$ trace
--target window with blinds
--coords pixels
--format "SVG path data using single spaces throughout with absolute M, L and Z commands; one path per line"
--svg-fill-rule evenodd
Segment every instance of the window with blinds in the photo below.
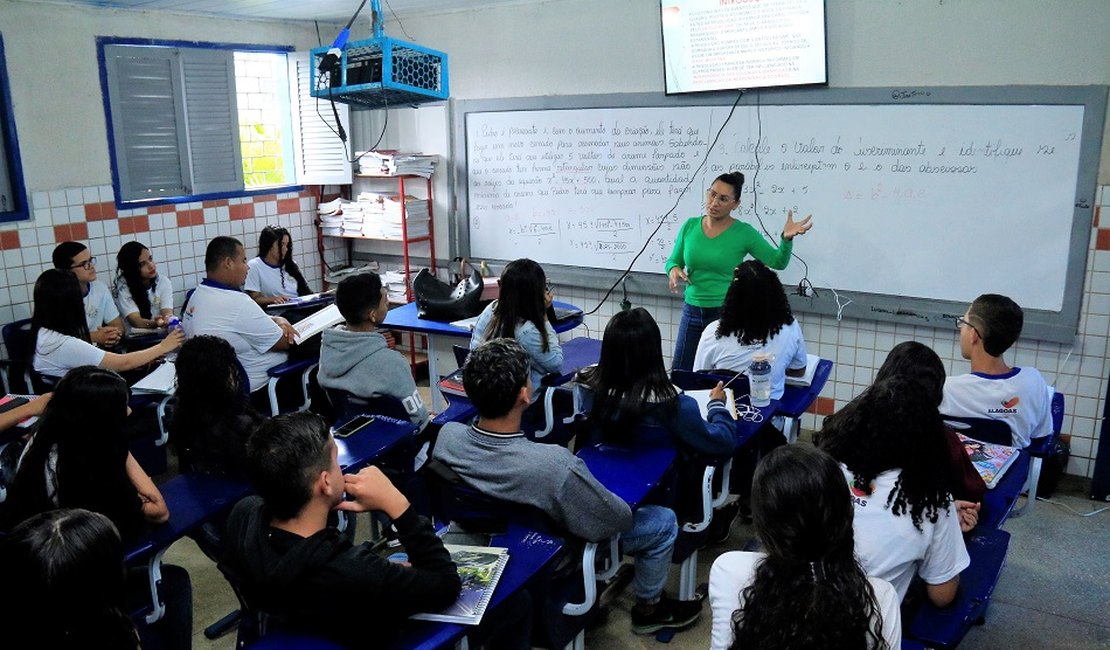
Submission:
M 215 198 L 278 190 L 296 185 L 350 183 L 351 167 L 345 145 L 339 140 L 331 107 L 325 112 L 310 106 L 308 53 L 243 51 L 217 45 L 194 47 L 140 43 L 105 42 L 101 42 L 113 164 L 118 202 L 122 205 Z M 339 117 L 346 129 L 347 106 L 340 106 Z

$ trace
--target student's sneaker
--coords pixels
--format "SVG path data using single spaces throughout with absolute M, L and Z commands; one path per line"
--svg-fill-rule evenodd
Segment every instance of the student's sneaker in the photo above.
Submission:
M 666 628 L 682 629 L 691 625 L 697 621 L 701 613 L 701 600 L 686 601 L 674 600 L 664 595 L 652 608 L 650 612 L 645 612 L 642 605 L 634 605 L 631 611 L 632 627 L 633 632 L 639 634 L 651 634 Z

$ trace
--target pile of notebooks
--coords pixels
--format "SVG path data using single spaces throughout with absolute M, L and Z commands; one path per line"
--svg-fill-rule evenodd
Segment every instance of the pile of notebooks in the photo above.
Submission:
M 405 175 L 413 175 L 429 178 L 433 172 L 438 156 L 415 153 L 404 153 L 393 150 L 382 150 L 356 153 L 359 174 L 390 176 Z

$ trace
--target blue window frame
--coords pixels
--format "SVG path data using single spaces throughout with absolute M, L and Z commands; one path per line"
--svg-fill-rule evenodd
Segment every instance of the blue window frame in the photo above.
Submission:
M 9 222 L 29 219 L 30 215 L 24 181 L 13 107 L 11 97 L 3 39 L 0 34 L 0 222 Z

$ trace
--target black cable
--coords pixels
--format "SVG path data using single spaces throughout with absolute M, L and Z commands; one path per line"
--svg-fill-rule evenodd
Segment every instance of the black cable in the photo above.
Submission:
M 392 8 L 388 0 L 384 0 L 387 8 L 397 22 L 402 31 L 405 35 L 411 42 L 416 40 L 410 35 L 409 35 L 402 22 L 399 18 L 396 13 Z
M 738 94 L 727 116 L 709 146 L 701 162 L 691 175 L 688 181 L 678 196 L 674 204 L 659 220 L 658 224 L 645 240 L 644 244 L 625 270 L 612 285 L 594 308 L 583 315 L 589 315 L 597 312 L 610 296 L 615 289 L 630 273 L 635 263 L 647 248 L 655 235 L 666 221 L 676 209 L 689 188 L 709 159 L 709 155 L 717 143 L 725 127 L 729 123 L 740 100 L 745 95 L 742 89 Z
M 777 248 L 779 243 L 766 227 L 758 210 L 758 189 L 757 181 L 761 166 L 759 155 L 760 146 L 762 142 L 761 99 L 761 93 L 756 89 L 755 94 L 756 99 L 757 137 L 755 152 L 756 169 L 752 177 L 753 213 L 760 225 L 763 232 L 767 237 Z M 799 294 L 803 295 L 806 287 L 816 296 L 818 292 L 808 277 L 809 270 L 806 261 L 792 250 L 790 255 L 803 265 L 803 278 L 799 281 L 798 288 Z

